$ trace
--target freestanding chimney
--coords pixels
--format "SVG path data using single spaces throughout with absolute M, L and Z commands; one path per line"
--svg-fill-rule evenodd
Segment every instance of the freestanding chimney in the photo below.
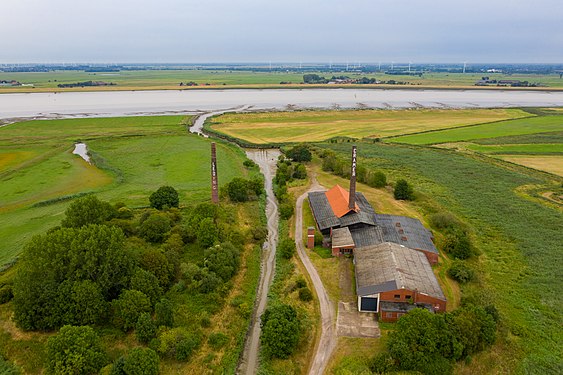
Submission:
M 355 205 L 356 195 L 356 170 L 357 156 L 356 145 L 352 146 L 352 152 L 351 175 L 350 179 L 349 198 L 349 209 L 354 210 L 356 209 L 356 203 Z
M 211 142 L 211 178 L 212 198 L 212 202 L 216 204 L 219 202 L 218 191 L 217 165 L 216 154 L 216 146 L 215 142 Z

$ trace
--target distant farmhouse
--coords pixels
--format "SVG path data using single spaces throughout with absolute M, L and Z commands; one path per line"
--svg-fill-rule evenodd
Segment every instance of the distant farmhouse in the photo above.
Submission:
M 327 191 L 313 192 L 308 194 L 309 201 L 318 229 L 324 236 L 324 245 L 332 248 L 332 253 L 335 257 L 351 253 L 354 257 L 356 285 L 359 311 L 379 313 L 381 321 L 394 321 L 413 308 L 421 307 L 433 312 L 443 312 L 446 308 L 446 299 L 432 270 L 432 265 L 438 263 L 438 251 L 434 245 L 432 233 L 417 219 L 401 216 L 377 214 L 362 193 L 356 192 L 356 150 L 353 146 L 352 169 L 349 192 L 337 185 Z

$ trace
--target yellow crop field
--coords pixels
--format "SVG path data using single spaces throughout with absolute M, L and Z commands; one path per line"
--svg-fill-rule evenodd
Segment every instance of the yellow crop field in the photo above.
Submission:
M 419 109 L 417 110 L 346 110 L 258 113 L 226 114 L 215 118 L 211 128 L 218 132 L 256 144 L 287 142 L 299 142 L 322 141 L 333 137 L 344 136 L 359 138 L 375 138 L 457 127 L 523 117 L 531 115 L 519 109 Z
M 517 164 L 555 174 L 563 177 L 563 157 L 559 155 L 548 156 L 544 155 L 539 156 L 531 155 L 524 155 L 520 156 L 516 155 L 507 155 L 503 156 L 498 156 L 504 160 Z

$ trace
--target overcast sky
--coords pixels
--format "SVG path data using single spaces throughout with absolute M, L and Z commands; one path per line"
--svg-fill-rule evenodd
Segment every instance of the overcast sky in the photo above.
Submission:
M 0 0 L 0 63 L 35 62 L 163 62 L 192 63 L 215 62 L 335 62 L 349 63 L 406 62 L 542 62 L 563 63 L 563 0 L 400 0 L 239 0 Z

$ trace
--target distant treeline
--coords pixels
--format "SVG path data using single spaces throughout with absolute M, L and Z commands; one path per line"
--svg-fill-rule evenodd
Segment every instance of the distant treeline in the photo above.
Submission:
M 81 82 L 62 84 L 61 84 L 56 85 L 60 88 L 67 88 L 82 87 L 103 86 L 111 86 L 116 85 L 116 84 L 112 82 L 96 81 L 84 81 L 86 82 Z

